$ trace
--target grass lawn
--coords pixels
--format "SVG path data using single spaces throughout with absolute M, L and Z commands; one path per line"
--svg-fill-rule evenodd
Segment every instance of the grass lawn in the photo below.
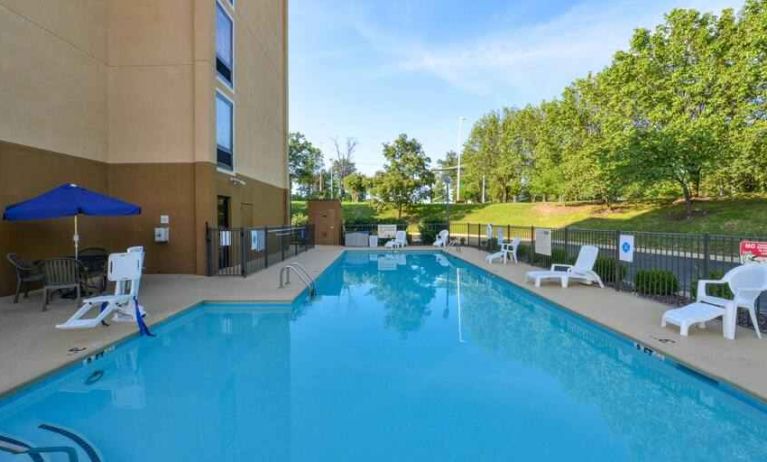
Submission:
M 563 205 L 555 203 L 463 204 L 450 206 L 451 222 L 485 223 L 551 227 L 570 226 L 595 229 L 617 229 L 629 231 L 653 231 L 767 236 L 767 199 L 761 198 L 701 201 L 695 202 L 695 214 L 690 220 L 685 217 L 683 204 L 642 204 L 622 205 L 609 210 L 602 206 L 592 205 Z M 373 206 L 367 203 L 343 203 L 344 219 L 350 222 L 396 222 L 396 210 L 390 208 L 377 212 Z M 402 219 L 414 224 L 422 220 L 436 221 L 445 219 L 445 206 L 440 204 L 423 204 L 416 207 Z M 293 214 L 305 214 L 306 206 L 303 201 L 293 201 Z

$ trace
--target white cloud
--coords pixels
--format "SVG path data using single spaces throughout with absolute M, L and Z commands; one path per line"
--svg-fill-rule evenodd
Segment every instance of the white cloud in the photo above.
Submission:
M 556 96 L 567 83 L 592 71 L 598 71 L 608 64 L 613 54 L 618 50 L 626 48 L 635 27 L 651 27 L 663 21 L 663 14 L 675 7 L 694 8 L 703 11 L 721 11 L 724 7 L 741 7 L 741 0 L 627 0 L 601 4 L 581 4 L 545 22 L 469 39 L 461 43 L 448 45 L 424 43 L 414 39 L 404 39 L 394 34 L 388 34 L 368 19 L 357 21 L 355 27 L 359 34 L 378 50 L 391 56 L 394 61 L 392 65 L 403 71 L 430 74 L 449 83 L 462 90 L 485 96 L 501 92 L 511 97 L 513 103 L 536 102 L 540 99 Z

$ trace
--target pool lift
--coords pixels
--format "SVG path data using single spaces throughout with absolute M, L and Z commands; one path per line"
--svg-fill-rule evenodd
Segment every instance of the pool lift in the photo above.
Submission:
M 316 289 L 314 280 L 310 275 L 307 269 L 301 264 L 297 262 L 293 262 L 293 263 L 283 266 L 280 271 L 279 280 L 279 287 L 282 288 L 291 284 L 290 277 L 291 271 L 295 272 L 309 290 L 309 295 L 310 299 L 316 297 Z

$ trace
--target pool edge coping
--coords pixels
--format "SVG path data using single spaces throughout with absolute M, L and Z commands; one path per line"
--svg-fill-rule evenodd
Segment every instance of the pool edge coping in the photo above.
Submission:
M 9 388 L 0 391 L 0 405 L 6 400 L 11 399 L 25 388 L 32 387 L 63 372 L 67 369 L 78 365 L 92 357 L 102 354 L 122 344 L 141 336 L 140 331 L 129 332 L 91 350 L 84 351 L 73 354 L 71 359 L 60 365 L 42 372 Z M 303 288 L 293 298 L 280 300 L 268 299 L 231 300 L 219 299 L 201 299 L 164 316 L 150 319 L 146 326 L 151 328 L 163 325 L 204 305 L 245 305 L 249 304 L 270 305 L 291 305 L 307 293 L 308 288 Z M 338 254 L 319 270 L 320 276 L 344 255 L 346 249 L 342 248 Z

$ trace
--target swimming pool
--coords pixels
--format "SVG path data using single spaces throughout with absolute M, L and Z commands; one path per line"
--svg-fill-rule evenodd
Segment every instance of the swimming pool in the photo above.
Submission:
M 441 253 L 384 253 L 348 251 L 317 280 L 318 295 L 313 301 L 303 297 L 291 305 L 203 305 L 154 328 L 157 338 L 134 338 L 81 366 L 73 367 L 0 402 L 0 434 L 34 446 L 79 445 L 42 424 L 76 431 L 108 461 L 172 461 L 513 460 L 764 460 L 767 456 L 767 414 L 762 405 L 679 366 L 637 349 L 634 345 L 470 264 Z M 31 460 L 0 452 L 0 461 Z M 91 460 L 79 449 L 80 461 Z

